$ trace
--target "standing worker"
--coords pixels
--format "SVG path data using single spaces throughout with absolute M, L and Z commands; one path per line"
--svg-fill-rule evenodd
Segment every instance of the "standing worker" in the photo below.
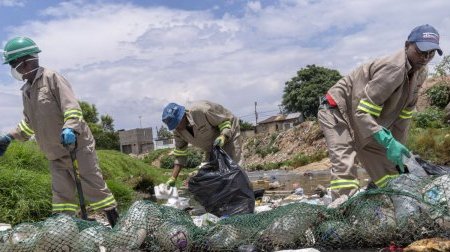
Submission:
M 23 96 L 23 120 L 19 123 L 17 128 L 6 135 L 0 137 L 0 156 L 3 155 L 11 141 L 15 139 L 22 141 L 28 140 L 33 134 L 40 148 L 50 161 L 50 167 L 52 178 L 52 212 L 57 213 L 64 213 L 75 216 L 78 206 L 76 198 L 75 181 L 73 165 L 69 151 L 64 146 L 77 145 L 76 154 L 84 196 L 93 210 L 104 210 L 111 226 L 115 226 L 118 216 L 116 208 L 116 201 L 103 179 L 98 163 L 93 136 L 87 124 L 83 119 L 82 112 L 68 81 L 59 74 L 49 69 L 39 66 L 39 60 L 38 55 L 41 51 L 32 39 L 24 37 L 17 37 L 8 41 L 4 49 L 4 64 L 11 65 L 11 74 L 17 80 L 26 82 L 21 88 Z
M 162 121 L 167 125 L 169 130 L 174 130 L 175 146 L 174 154 L 175 160 L 172 176 L 166 183 L 169 186 L 174 186 L 179 173 L 182 167 L 186 166 L 187 152 L 188 143 L 200 148 L 206 152 L 205 160 L 209 160 L 210 153 L 213 146 L 221 146 L 234 162 L 239 163 L 241 159 L 241 141 L 239 119 L 228 110 L 221 105 L 208 101 L 196 101 L 187 109 L 183 106 L 173 103 L 169 103 L 164 109 L 162 115 Z
M 437 51 L 442 56 L 442 51 L 439 45 L 439 34 L 435 28 L 428 24 L 419 26 L 413 29 L 406 40 L 404 48 L 392 55 L 374 60 L 357 68 L 351 73 L 340 80 L 333 86 L 322 99 L 318 115 L 318 119 L 325 136 L 332 166 L 331 171 L 332 177 L 330 188 L 334 199 L 344 195 L 352 195 L 359 187 L 354 158 L 358 158 L 376 186 L 382 188 L 391 180 L 398 176 L 397 165 L 400 172 L 404 172 L 402 157 L 410 155 L 410 151 L 404 146 L 407 136 L 412 114 L 417 102 L 419 89 L 427 78 L 427 65 L 432 59 Z

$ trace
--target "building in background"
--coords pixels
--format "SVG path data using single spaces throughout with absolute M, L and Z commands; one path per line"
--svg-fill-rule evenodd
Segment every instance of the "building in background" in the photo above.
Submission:
M 126 154 L 130 154 L 130 153 L 138 155 L 138 154 L 147 153 L 155 148 L 154 147 L 152 129 L 151 127 L 147 128 L 138 128 L 136 129 L 119 131 L 120 151 Z
M 154 144 L 154 148 L 155 150 L 159 149 L 174 148 L 175 148 L 175 143 L 174 138 L 167 138 L 163 139 L 155 139 Z
M 278 131 L 286 130 L 293 127 L 294 126 L 303 122 L 304 120 L 302 113 L 293 113 L 289 114 L 280 114 L 273 116 L 270 117 L 258 123 L 256 127 L 256 132 L 259 133 L 264 133 L 268 132 L 270 133 Z

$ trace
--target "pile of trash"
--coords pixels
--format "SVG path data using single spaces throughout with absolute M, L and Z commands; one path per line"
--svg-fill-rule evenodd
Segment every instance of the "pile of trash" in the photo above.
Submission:
M 84 221 L 64 215 L 58 215 L 41 222 L 20 224 L 8 230 L 0 232 L 0 251 L 238 251 L 240 247 L 250 251 L 269 251 L 310 247 L 321 249 L 340 248 L 364 248 L 383 247 L 391 241 L 399 245 L 406 245 L 417 240 L 434 237 L 450 238 L 450 174 L 421 177 L 413 174 L 404 174 L 390 182 L 387 188 L 367 190 L 352 197 L 337 208 L 329 208 L 325 205 L 311 204 L 305 202 L 289 204 L 255 214 L 244 214 L 220 218 L 209 215 L 201 219 L 193 217 L 184 211 L 173 207 L 161 205 L 148 201 L 136 201 L 112 229 L 96 222 Z

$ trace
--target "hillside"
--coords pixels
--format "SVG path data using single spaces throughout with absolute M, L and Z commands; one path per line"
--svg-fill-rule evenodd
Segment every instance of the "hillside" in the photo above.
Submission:
M 285 131 L 270 133 L 259 134 L 244 140 L 243 149 L 243 154 L 246 168 L 250 170 L 257 169 L 270 169 L 275 168 L 294 169 L 312 162 L 319 161 L 326 157 L 326 147 L 325 140 L 317 122 L 313 121 L 307 121 L 303 123 Z

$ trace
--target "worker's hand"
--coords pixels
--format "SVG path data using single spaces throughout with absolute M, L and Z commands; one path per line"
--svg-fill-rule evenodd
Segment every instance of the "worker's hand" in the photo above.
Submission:
M 379 143 L 385 147 L 388 160 L 390 160 L 394 165 L 398 165 L 400 169 L 401 173 L 404 173 L 404 166 L 402 158 L 403 155 L 410 157 L 410 152 L 404 145 L 399 142 L 394 138 L 389 130 L 385 129 L 384 129 L 375 133 L 373 136 L 376 140 Z
M 166 183 L 166 186 L 169 187 L 174 187 L 176 183 L 176 178 L 174 177 L 170 177 Z
M 224 135 L 221 135 L 217 137 L 214 142 L 213 146 L 218 146 L 222 148 L 224 146 L 226 138 Z
M 394 164 L 399 166 L 401 173 L 405 173 L 404 166 L 402 156 L 405 155 L 406 157 L 410 157 L 410 152 L 404 145 L 397 141 L 398 140 L 393 139 L 390 143 L 387 148 L 387 158 Z
M 7 134 L 0 137 L 0 156 L 4 156 L 3 155 L 6 151 L 13 138 L 11 135 Z
M 75 143 L 76 141 L 76 136 L 74 130 L 70 128 L 64 128 L 61 134 L 61 143 L 65 146 L 67 146 Z

